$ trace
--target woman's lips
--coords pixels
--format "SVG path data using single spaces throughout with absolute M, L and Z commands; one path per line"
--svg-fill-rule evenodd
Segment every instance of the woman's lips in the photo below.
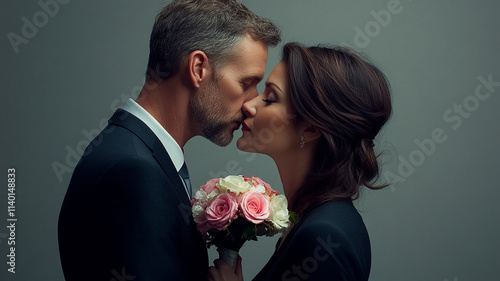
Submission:
M 249 127 L 248 127 L 244 121 L 242 123 L 242 131 L 250 131 Z

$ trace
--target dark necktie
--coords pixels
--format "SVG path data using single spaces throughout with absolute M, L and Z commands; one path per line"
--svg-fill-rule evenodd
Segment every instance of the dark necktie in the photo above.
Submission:
M 192 190 L 191 183 L 189 177 L 189 173 L 186 165 L 185 162 L 179 171 L 179 175 L 181 176 L 185 183 L 189 194 L 190 199 L 192 195 Z

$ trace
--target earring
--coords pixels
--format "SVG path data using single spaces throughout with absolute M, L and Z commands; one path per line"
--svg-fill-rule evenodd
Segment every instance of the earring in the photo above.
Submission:
M 300 148 L 303 148 L 305 144 L 306 143 L 303 135 L 300 137 Z

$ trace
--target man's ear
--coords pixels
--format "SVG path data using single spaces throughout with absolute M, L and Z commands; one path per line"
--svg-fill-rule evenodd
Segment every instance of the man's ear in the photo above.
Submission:
M 204 52 L 199 50 L 196 50 L 189 54 L 187 64 L 188 62 L 188 68 L 189 80 L 193 87 L 198 88 L 200 87 L 203 81 L 209 81 L 210 76 L 212 72 L 212 69 L 210 64 L 208 58 Z

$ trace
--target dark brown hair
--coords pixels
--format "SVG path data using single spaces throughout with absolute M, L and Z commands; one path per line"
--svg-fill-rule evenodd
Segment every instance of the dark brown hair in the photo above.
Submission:
M 280 33 L 277 27 L 268 19 L 259 16 L 250 11 L 242 4 L 235 0 L 174 0 L 161 11 L 156 18 L 150 40 L 150 51 L 147 75 L 156 79 L 169 77 L 177 72 L 184 57 L 195 50 L 202 50 L 207 56 L 214 69 L 221 66 L 230 58 L 235 47 L 245 35 L 249 35 L 255 40 L 261 41 L 270 46 L 276 46 L 280 41 Z
M 315 149 L 312 169 L 302 185 L 293 196 L 290 207 L 300 216 L 308 210 L 326 201 L 344 199 L 356 199 L 359 195 L 360 186 L 365 186 L 371 189 L 379 189 L 387 185 L 374 185 L 380 173 L 377 158 L 373 148 L 373 140 L 391 115 L 391 98 L 389 84 L 384 74 L 376 67 L 351 50 L 345 48 L 305 47 L 296 43 L 287 43 L 283 50 L 283 60 L 287 67 L 291 103 L 296 112 L 298 120 L 306 120 L 322 133 Z

